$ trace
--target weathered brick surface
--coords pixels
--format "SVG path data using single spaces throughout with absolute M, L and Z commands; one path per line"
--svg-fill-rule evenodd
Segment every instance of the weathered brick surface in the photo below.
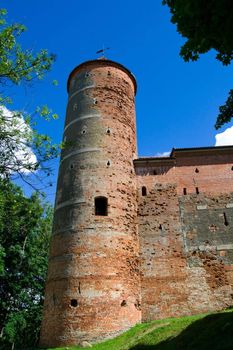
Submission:
M 82 63 L 71 73 L 68 83 L 69 95 L 64 133 L 64 140 L 70 144 L 62 153 L 58 180 L 53 231 L 40 342 L 41 346 L 53 346 L 79 344 L 84 341 L 93 342 L 115 336 L 138 322 L 173 316 L 178 316 L 225 308 L 233 304 L 233 160 L 233 147 L 227 147 L 173 150 L 171 156 L 166 158 L 147 158 L 137 159 L 134 100 L 136 81 L 129 71 L 119 64 L 106 60 Z M 99 195 L 108 198 L 108 216 L 95 215 L 94 201 Z
M 76 344 L 86 340 L 92 342 L 113 336 L 129 328 L 141 320 L 140 303 L 139 248 L 136 221 L 136 180 L 132 158 L 136 156 L 136 141 L 134 99 L 135 88 L 133 76 L 116 64 L 111 64 L 107 61 L 95 61 L 77 69 L 72 75 L 70 82 L 69 97 L 64 134 L 64 138 L 72 145 L 62 152 L 57 191 L 54 224 L 45 297 L 44 314 L 40 342 L 41 346 L 52 346 Z M 95 216 L 94 199 L 98 196 L 108 197 L 108 216 Z M 77 300 L 77 306 L 72 306 L 71 300 Z
M 228 149 L 227 153 L 219 149 L 204 156 L 200 151 L 194 151 L 188 156 L 180 158 L 179 153 L 176 159 L 135 160 L 138 185 L 138 224 L 140 244 L 142 303 L 142 320 L 144 321 L 171 316 L 177 316 L 220 309 L 233 305 L 233 279 L 233 241 L 232 237 L 233 227 L 233 194 L 232 149 Z M 142 197 L 142 186 L 146 187 L 147 195 Z M 183 196 L 184 186 L 188 194 Z M 198 186 L 199 194 L 195 192 Z

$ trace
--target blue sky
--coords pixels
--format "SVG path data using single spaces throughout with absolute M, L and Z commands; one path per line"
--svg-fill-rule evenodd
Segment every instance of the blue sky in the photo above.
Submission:
M 183 62 L 179 55 L 179 49 L 184 40 L 176 31 L 176 27 L 170 23 L 170 15 L 167 7 L 163 6 L 160 0 L 132 1 L 114 1 L 42 0 L 38 1 L 22 0 L 18 1 L 2 0 L 1 7 L 8 9 L 8 22 L 19 22 L 25 24 L 29 30 L 22 35 L 21 42 L 23 47 L 37 50 L 44 48 L 57 55 L 57 59 L 52 71 L 44 82 L 40 82 L 32 87 L 20 87 L 11 91 L 15 102 L 14 108 L 18 109 L 25 108 L 33 110 L 36 105 L 47 104 L 59 115 L 59 120 L 46 125 L 41 125 L 41 131 L 49 133 L 55 142 L 60 143 L 62 136 L 67 98 L 66 87 L 67 78 L 71 70 L 77 65 L 83 61 L 97 58 L 95 53 L 104 44 L 111 48 L 107 53 L 107 57 L 124 65 L 132 71 L 136 77 L 138 85 L 138 91 L 136 101 L 138 152 L 140 156 L 151 156 L 170 150 L 174 147 L 188 147 L 211 146 L 215 144 L 215 134 L 214 124 L 218 111 L 218 106 L 224 103 L 229 89 L 233 87 L 233 70 L 231 66 L 225 68 L 216 60 L 214 52 L 202 56 L 198 62 L 187 63 Z M 52 86 L 52 79 L 57 79 L 60 84 L 56 87 Z M 221 131 L 225 130 L 231 124 L 227 124 Z

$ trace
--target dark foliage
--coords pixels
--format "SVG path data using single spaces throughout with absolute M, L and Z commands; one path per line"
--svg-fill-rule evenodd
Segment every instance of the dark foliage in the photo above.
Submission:
M 185 61 L 195 61 L 203 54 L 213 49 L 216 51 L 216 59 L 222 62 L 223 65 L 229 65 L 233 58 L 233 4 L 232 0 L 210 0 L 206 1 L 200 0 L 163 0 L 162 3 L 169 6 L 172 17 L 171 18 L 171 22 L 176 24 L 178 32 L 187 39 L 184 45 L 181 47 L 180 54 Z M 217 121 L 215 127 L 217 129 L 231 120 L 233 114 L 232 101 L 232 89 L 229 94 L 230 95 L 225 105 L 220 107 Z
M 41 312 L 43 301 L 43 292 L 47 266 L 48 247 L 51 229 L 52 211 L 50 205 L 42 203 L 37 195 L 33 194 L 30 198 L 26 198 L 18 187 L 7 181 L 0 180 L 0 326 L 1 328 L 0 349 L 11 349 L 12 345 L 17 349 L 26 349 L 28 346 L 35 345 L 37 341 L 41 318 Z

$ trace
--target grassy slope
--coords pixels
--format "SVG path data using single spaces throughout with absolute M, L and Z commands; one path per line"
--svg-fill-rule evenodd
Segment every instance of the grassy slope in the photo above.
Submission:
M 212 314 L 200 315 L 156 321 L 135 326 L 129 331 L 114 339 L 96 345 L 91 348 L 93 350 L 233 350 L 233 310 L 227 310 L 229 311 Z M 76 347 L 66 347 L 61 349 L 77 350 L 82 348 Z

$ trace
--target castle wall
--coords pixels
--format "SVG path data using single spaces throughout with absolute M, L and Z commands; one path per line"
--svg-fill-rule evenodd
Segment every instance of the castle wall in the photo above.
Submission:
M 53 228 L 40 341 L 42 347 L 62 346 L 79 344 L 83 341 L 94 342 L 115 336 L 139 322 L 174 316 L 179 316 L 225 308 L 233 304 L 233 147 L 211 147 L 192 149 L 174 149 L 168 158 L 137 158 L 135 114 L 134 100 L 136 91 L 136 81 L 132 74 L 120 64 L 103 59 L 85 62 L 72 71 L 68 80 L 68 100 L 64 136 L 67 147 L 62 151 L 57 188 Z
M 233 278 L 233 186 L 232 155 L 228 149 L 228 154 L 217 154 L 202 155 L 193 153 L 185 157 L 177 154 L 175 159 L 135 160 L 138 185 L 138 226 L 140 241 L 141 277 L 142 293 L 142 320 L 146 321 L 164 317 L 177 316 L 221 309 L 233 304 L 232 294 Z M 142 196 L 142 186 L 146 186 L 147 194 Z M 187 195 L 182 194 L 185 187 Z M 195 193 L 198 187 L 199 194 Z

